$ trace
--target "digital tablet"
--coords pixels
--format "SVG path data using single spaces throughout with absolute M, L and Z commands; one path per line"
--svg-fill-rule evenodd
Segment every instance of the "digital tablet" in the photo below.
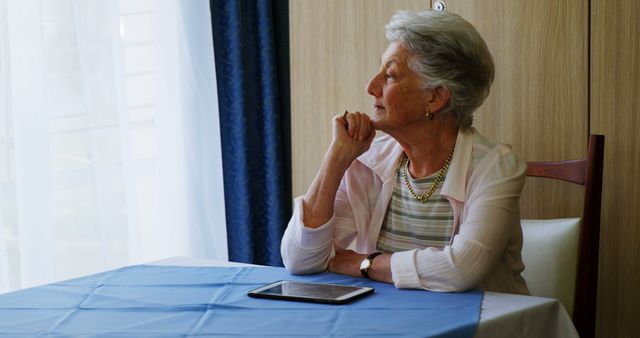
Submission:
M 343 304 L 374 292 L 374 288 L 368 287 L 333 284 L 317 283 L 281 280 L 261 287 L 248 292 L 248 296 L 252 297 L 299 301 L 335 304 Z

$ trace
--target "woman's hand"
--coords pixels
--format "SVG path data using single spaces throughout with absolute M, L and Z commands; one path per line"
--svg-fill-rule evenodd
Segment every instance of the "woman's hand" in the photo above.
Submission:
M 364 254 L 359 254 L 351 250 L 337 250 L 334 258 L 329 261 L 328 271 L 340 274 L 348 275 L 356 277 L 362 277 L 360 270 L 360 265 L 363 260 L 368 256 Z
M 345 161 L 348 165 L 359 156 L 368 150 L 376 134 L 375 130 L 368 115 L 360 112 L 349 113 L 345 112 L 345 114 L 334 117 L 333 136 L 333 140 L 329 151 L 339 158 Z
M 331 272 L 358 277 L 362 277 L 360 270 L 360 265 L 367 256 L 366 254 L 360 254 L 350 250 L 336 250 L 335 257 L 329 261 L 327 270 Z M 368 271 L 368 275 L 370 279 L 388 283 L 393 283 L 390 265 L 391 254 L 385 253 L 375 257 L 372 265 Z

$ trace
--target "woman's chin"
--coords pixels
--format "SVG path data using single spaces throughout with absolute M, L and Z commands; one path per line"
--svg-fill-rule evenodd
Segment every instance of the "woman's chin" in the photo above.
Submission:
M 374 129 L 379 130 L 381 125 L 379 120 L 374 118 L 371 119 L 371 124 Z
M 371 123 L 374 129 L 379 130 L 383 130 L 385 126 L 385 121 L 386 121 L 384 117 L 377 115 L 373 115 L 371 119 Z

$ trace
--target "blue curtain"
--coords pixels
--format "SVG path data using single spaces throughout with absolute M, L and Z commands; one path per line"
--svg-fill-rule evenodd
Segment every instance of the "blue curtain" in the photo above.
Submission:
M 287 1 L 245 0 L 210 0 L 219 105 L 229 257 L 231 261 L 278 266 L 282 266 L 279 247 L 281 238 L 291 213 L 290 146 L 288 31 L 288 5 Z

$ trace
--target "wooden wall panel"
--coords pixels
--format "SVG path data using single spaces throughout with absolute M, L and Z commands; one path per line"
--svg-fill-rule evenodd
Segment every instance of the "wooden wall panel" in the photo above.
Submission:
M 605 161 L 603 189 L 603 208 L 600 253 L 598 324 L 597 331 L 599 337 L 638 337 L 640 330 L 640 179 L 638 172 L 640 165 L 640 65 L 640 2 L 633 0 L 591 1 L 591 124 L 593 132 L 605 135 Z
M 303 195 L 318 171 L 322 159 L 331 139 L 331 117 L 345 110 L 371 112 L 372 101 L 364 88 L 370 77 L 379 69 L 381 53 L 386 49 L 387 43 L 384 33 L 384 26 L 393 13 L 400 9 L 416 10 L 429 8 L 429 1 L 405 0 L 321 0 L 298 0 L 290 2 L 291 84 L 291 107 L 293 196 Z
M 511 144 L 516 152 L 529 161 L 572 159 L 585 156 L 587 147 L 588 125 L 588 2 L 580 0 L 550 0 L 520 1 L 490 0 L 482 1 L 446 0 L 447 10 L 459 14 L 473 24 L 484 38 L 493 55 L 496 66 L 496 75 L 490 96 L 475 114 L 475 125 L 478 130 L 494 140 Z M 549 218 L 581 214 L 583 188 L 573 184 L 528 178 L 521 204 L 523 217 Z

